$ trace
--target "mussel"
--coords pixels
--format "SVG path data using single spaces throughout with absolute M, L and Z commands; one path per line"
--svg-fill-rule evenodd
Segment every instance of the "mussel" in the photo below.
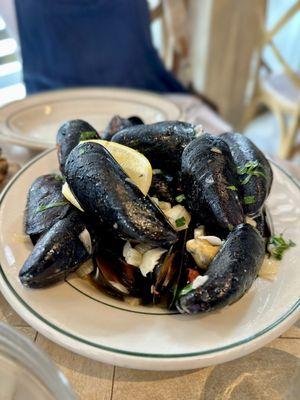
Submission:
M 25 213 L 25 233 L 31 236 L 34 243 L 39 237 L 42 234 L 58 221 L 65 217 L 70 210 L 72 206 L 64 197 L 61 192 L 62 186 L 62 177 L 54 174 L 50 174 L 41 176 L 34 181 L 29 190 L 27 199 L 27 203 Z
M 63 279 L 69 273 L 75 270 L 90 257 L 99 238 L 94 239 L 83 220 L 82 219 L 82 213 L 74 209 L 65 217 L 59 220 L 42 236 L 38 240 L 32 252 L 27 259 L 19 273 L 19 277 L 23 285 L 32 288 L 44 287 Z
M 228 145 L 236 167 L 236 171 L 239 175 L 240 180 L 239 185 L 239 189 L 243 202 L 244 213 L 252 215 L 257 213 L 263 205 L 270 191 L 273 179 L 273 175 L 271 167 L 268 161 L 262 152 L 256 147 L 252 141 L 242 134 L 236 133 L 225 133 L 220 136 Z
M 177 241 L 177 235 L 161 211 L 151 200 L 149 196 L 144 196 L 111 155 L 102 145 L 92 142 L 88 142 L 80 144 L 71 151 L 66 163 L 65 170 L 67 182 L 82 208 L 90 216 L 107 232 L 113 232 L 114 236 L 125 240 L 129 239 L 150 244 L 154 246 L 169 245 Z
M 182 155 L 182 183 L 187 203 L 189 207 L 196 219 L 203 223 L 215 223 L 221 227 L 230 230 L 235 226 L 243 222 L 244 218 L 243 211 L 237 192 L 237 186 L 236 177 L 234 173 L 235 169 L 228 146 L 223 140 L 217 137 L 206 133 L 198 138 L 194 139 L 185 149 Z
M 154 168 L 160 168 L 166 171 L 175 172 L 180 169 L 180 165 L 181 155 L 184 149 L 190 141 L 194 139 L 201 130 L 198 126 L 185 122 L 177 121 L 166 121 L 147 125 L 139 125 L 123 129 L 113 136 L 112 141 L 128 146 L 137 150 L 146 156 L 149 160 Z
M 236 227 L 229 234 L 227 239 L 209 266 L 206 275 L 206 280 L 200 287 L 194 287 L 191 285 L 180 293 L 176 304 L 179 311 L 183 313 L 192 313 L 205 312 L 217 309 L 233 303 L 242 297 L 251 286 L 257 275 L 264 259 L 265 251 L 264 240 L 256 229 L 248 224 L 241 224 Z
M 132 116 L 128 118 L 123 118 L 118 115 L 115 115 L 110 121 L 108 125 L 101 136 L 103 140 L 111 140 L 114 134 L 123 129 L 131 126 L 143 124 L 143 123 L 142 119 L 136 116 Z
M 59 129 L 57 133 L 56 140 L 58 154 L 58 158 L 62 174 L 64 175 L 65 162 L 70 152 L 81 140 L 96 139 L 100 138 L 97 132 L 90 124 L 85 121 L 79 119 L 75 119 L 64 123 Z

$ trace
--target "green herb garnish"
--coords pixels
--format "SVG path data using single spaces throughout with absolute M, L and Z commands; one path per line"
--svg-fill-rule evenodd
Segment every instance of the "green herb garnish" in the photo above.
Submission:
M 37 212 L 41 212 L 51 208 L 63 206 L 68 204 L 68 202 L 66 201 L 59 201 L 59 202 L 47 204 L 47 205 L 42 204 L 42 205 L 38 207 Z
M 176 218 L 175 223 L 177 228 L 184 226 L 186 222 L 185 217 L 182 217 L 177 219 Z
M 227 186 L 227 189 L 235 191 L 237 190 L 236 186 L 232 185 L 228 185 L 230 186 Z
M 64 182 L 64 177 L 62 175 L 56 174 L 54 177 L 55 180 L 60 182 Z
M 188 293 L 193 290 L 192 284 L 191 283 L 189 284 L 180 290 L 179 295 L 178 293 L 178 297 L 180 297 L 187 294 Z
M 82 147 L 80 147 L 79 150 L 79 155 L 83 155 L 85 153 L 85 149 Z
M 268 245 L 268 251 L 270 255 L 279 260 L 281 260 L 284 252 L 290 248 L 296 246 L 296 244 L 291 240 L 285 240 L 282 235 L 282 234 L 278 235 L 275 235 L 271 237 L 270 237 Z
M 232 224 L 227 224 L 229 225 L 227 226 L 229 231 L 231 231 L 235 228 L 234 227 Z
M 183 194 L 178 195 L 176 198 L 175 198 L 178 203 L 181 203 L 184 199 L 185 201 L 185 195 Z
M 244 204 L 246 205 L 250 205 L 255 203 L 256 202 L 255 197 L 256 196 L 246 196 L 242 199 L 244 200 Z
M 97 139 L 97 135 L 96 132 L 92 131 L 83 131 L 85 132 L 81 132 L 80 137 L 80 141 L 92 139 Z
M 259 170 L 258 169 L 258 168 L 262 169 L 262 167 L 259 162 L 256 159 L 255 161 L 251 161 L 247 162 L 244 166 L 241 166 L 237 167 L 237 173 L 240 175 L 246 175 L 246 177 L 245 178 L 241 180 L 241 184 L 246 185 L 250 180 L 252 176 L 260 176 L 266 179 L 266 177 L 265 173 Z

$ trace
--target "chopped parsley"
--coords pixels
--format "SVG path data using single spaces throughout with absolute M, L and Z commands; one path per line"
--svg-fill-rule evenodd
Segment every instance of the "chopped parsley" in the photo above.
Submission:
M 79 150 L 79 154 L 82 155 L 85 153 L 85 149 L 82 147 L 80 147 Z
M 97 135 L 95 131 L 83 131 L 85 132 L 81 132 L 80 137 L 80 141 L 92 139 L 96 139 L 97 137 Z
M 255 197 L 256 196 L 246 196 L 242 199 L 244 200 L 244 204 L 246 205 L 250 205 L 255 203 L 256 202 Z
M 244 166 L 241 166 L 237 167 L 237 173 L 240 175 L 246 175 L 246 177 L 245 178 L 241 180 L 241 184 L 246 185 L 250 180 L 252 176 L 258 176 L 262 177 L 266 179 L 266 174 L 258 168 L 262 169 L 262 167 L 258 160 L 254 160 L 256 161 L 251 161 L 247 162 Z
M 42 205 L 38 207 L 37 212 L 41 212 L 51 208 L 63 206 L 68 204 L 68 202 L 66 201 L 59 201 L 55 203 L 45 204 L 47 205 L 42 204 Z
M 60 182 L 63 181 L 64 181 L 64 180 L 63 176 L 59 175 L 60 174 L 55 174 L 54 178 L 55 180 Z
M 179 295 L 178 293 L 178 297 L 184 296 L 185 295 L 191 291 L 194 290 L 192 286 L 192 283 L 189 284 L 180 290 Z
M 268 245 L 268 251 L 270 255 L 279 260 L 281 260 L 284 252 L 290 248 L 296 246 L 296 244 L 291 240 L 285 240 L 282 235 L 282 234 L 278 235 L 275 235 L 270 237 Z
M 178 195 L 176 198 L 175 198 L 178 203 L 181 203 L 184 199 L 185 201 L 185 195 L 183 194 Z
M 227 189 L 231 190 L 236 191 L 237 189 L 235 185 L 230 185 L 226 187 L 228 188 Z
M 182 217 L 177 219 L 176 218 L 175 223 L 177 228 L 184 226 L 186 222 L 185 217 Z
M 227 226 L 229 231 L 231 231 L 235 228 L 234 227 L 232 224 L 227 224 L 229 225 Z

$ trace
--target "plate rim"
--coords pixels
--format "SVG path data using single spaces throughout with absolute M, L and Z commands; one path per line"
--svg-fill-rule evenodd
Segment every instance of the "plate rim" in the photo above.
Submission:
M 51 101 L 51 96 L 56 97 L 60 95 L 66 95 L 71 94 L 81 96 L 85 94 L 87 95 L 93 93 L 94 97 L 98 93 L 102 92 L 102 96 L 109 98 L 109 95 L 114 96 L 112 95 L 120 93 L 124 94 L 145 96 L 146 97 L 159 100 L 168 106 L 173 107 L 173 111 L 177 111 L 176 119 L 180 119 L 184 120 L 184 112 L 179 105 L 175 103 L 172 99 L 166 98 L 160 94 L 155 92 L 128 88 L 108 87 L 100 87 L 92 86 L 90 87 L 76 87 L 50 90 L 41 92 L 26 96 L 25 98 L 10 102 L 0 107 L 0 139 L 12 144 L 21 145 L 28 148 L 43 150 L 51 148 L 54 144 L 40 141 L 37 138 L 33 139 L 25 137 L 23 138 L 11 130 L 7 122 L 11 116 L 10 109 L 14 109 L 15 106 L 19 107 L 23 104 L 29 102 L 29 103 L 34 102 L 31 106 L 48 101 Z
M 0 264 L 0 290 L 13 309 L 18 312 L 19 307 L 25 309 L 28 317 L 21 313 L 22 317 L 37 330 L 54 341 L 80 354 L 87 355 L 87 352 L 67 345 L 64 339 L 71 340 L 86 346 L 111 355 L 128 356 L 132 359 L 136 357 L 141 360 L 149 360 L 182 361 L 196 359 L 201 360 L 202 356 L 207 356 L 230 351 L 237 351 L 254 343 L 254 347 L 256 348 L 246 349 L 246 354 L 260 347 L 255 344 L 256 341 L 266 342 L 266 334 L 276 337 L 278 332 L 281 333 L 295 322 L 300 314 L 300 298 L 282 315 L 274 322 L 255 334 L 246 338 L 222 347 L 196 352 L 187 353 L 165 354 L 135 352 L 119 349 L 91 342 L 62 329 L 51 322 L 47 321 L 44 317 L 37 312 L 29 305 L 23 299 L 15 290 L 8 280 Z M 40 159 L 55 151 L 55 147 L 47 150 L 36 156 L 21 169 L 11 180 L 2 191 L 0 198 L 0 208 L 5 197 L 13 185 L 25 171 Z M 269 160 L 300 190 L 300 183 L 274 160 Z M 118 364 L 125 366 L 129 364 L 123 363 Z M 166 314 L 156 316 L 166 317 Z M 210 363 L 206 365 L 212 365 L 212 361 Z M 93 358 L 90 353 L 88 356 Z M 54 334 L 50 334 L 53 330 Z M 8 291 L 9 295 L 5 292 Z

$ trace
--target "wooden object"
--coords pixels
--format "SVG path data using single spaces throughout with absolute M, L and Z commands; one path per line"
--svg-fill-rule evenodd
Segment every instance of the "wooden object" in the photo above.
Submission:
M 264 19 L 261 20 L 261 29 L 263 32 L 261 44 L 258 49 L 259 59 L 256 69 L 254 78 L 255 82 L 253 96 L 245 112 L 244 119 L 244 125 L 252 119 L 259 105 L 263 105 L 270 109 L 274 114 L 278 121 L 281 135 L 280 140 L 279 154 L 281 158 L 288 158 L 292 156 L 294 148 L 297 132 L 300 127 L 300 74 L 293 71 L 282 55 L 274 42 L 274 38 L 277 33 L 282 30 L 289 20 L 295 16 L 295 14 L 300 12 L 300 0 L 297 0 L 278 21 L 273 28 L 267 31 L 264 27 Z M 263 51 L 266 46 L 269 46 L 277 60 L 281 66 L 283 72 L 277 73 L 272 71 L 263 58 Z

